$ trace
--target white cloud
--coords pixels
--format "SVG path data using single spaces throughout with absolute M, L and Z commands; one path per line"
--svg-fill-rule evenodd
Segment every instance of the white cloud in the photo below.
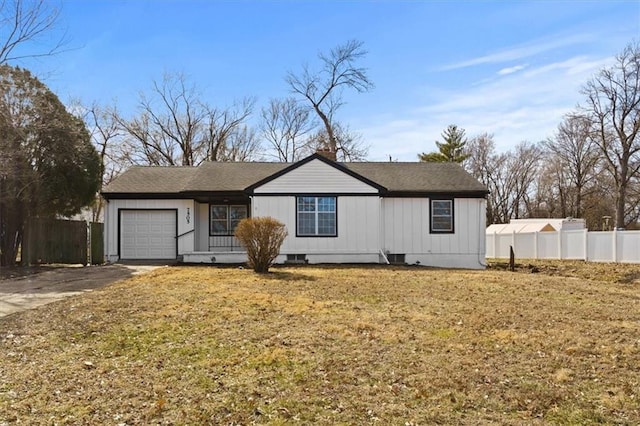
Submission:
M 440 71 L 448 71 L 457 69 L 466 68 L 478 65 L 494 63 L 500 63 L 519 60 L 543 53 L 549 51 L 574 45 L 589 42 L 594 36 L 586 34 L 574 34 L 563 37 L 557 36 L 551 39 L 539 40 L 535 42 L 516 46 L 497 52 L 444 66 L 440 68 Z
M 498 71 L 497 75 L 507 75 L 515 73 L 524 69 L 528 67 L 528 64 L 522 64 L 524 65 L 519 65 L 511 67 L 504 68 Z
M 497 148 L 503 151 L 524 140 L 536 142 L 551 136 L 564 115 L 574 108 L 581 99 L 580 88 L 596 72 L 611 60 L 610 58 L 591 58 L 584 56 L 575 56 L 570 58 L 536 67 L 529 67 L 523 72 L 504 73 L 502 78 L 482 81 L 478 84 L 472 84 L 448 91 L 437 90 L 430 103 L 412 110 L 399 111 L 392 117 L 372 117 L 368 127 L 365 122 L 359 129 L 371 145 L 370 156 L 372 160 L 384 161 L 390 156 L 403 161 L 415 161 L 417 153 L 435 149 L 434 141 L 440 139 L 441 132 L 450 124 L 456 124 L 466 129 L 468 137 L 486 132 L 494 134 Z

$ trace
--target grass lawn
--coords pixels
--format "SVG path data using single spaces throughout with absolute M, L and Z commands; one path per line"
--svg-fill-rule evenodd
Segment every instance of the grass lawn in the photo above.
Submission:
M 0 319 L 0 424 L 337 424 L 640 424 L 640 267 L 560 262 L 521 266 L 517 272 L 507 272 L 498 265 L 487 271 L 438 270 L 425 268 L 359 267 L 319 267 L 277 268 L 263 277 L 245 269 L 221 269 L 209 267 L 179 267 L 163 268 L 84 295 Z

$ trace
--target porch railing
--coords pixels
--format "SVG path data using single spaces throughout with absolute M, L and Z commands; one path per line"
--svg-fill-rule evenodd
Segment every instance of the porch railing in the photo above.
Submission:
M 231 251 L 229 252 L 238 251 L 245 251 L 245 249 L 240 243 L 234 236 L 209 236 L 209 251 Z

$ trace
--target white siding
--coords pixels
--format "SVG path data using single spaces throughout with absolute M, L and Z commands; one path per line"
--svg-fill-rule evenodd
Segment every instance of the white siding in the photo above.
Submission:
M 319 160 L 313 160 L 255 189 L 254 193 L 258 194 L 263 193 L 369 193 L 375 194 L 379 191 L 377 189 Z
M 458 198 L 454 200 L 454 233 L 448 234 L 434 234 L 429 232 L 429 210 L 430 202 L 429 198 L 382 198 L 382 212 L 381 231 L 383 238 L 381 248 L 386 252 L 394 254 L 405 254 L 407 263 L 414 263 L 419 262 L 423 265 L 436 266 L 475 268 L 483 268 L 485 261 L 485 200 L 472 198 Z
M 380 245 L 379 224 L 380 220 L 379 211 L 379 196 L 347 196 L 337 197 L 337 237 L 296 237 L 296 196 L 254 196 L 252 202 L 252 216 L 271 216 L 285 224 L 289 235 L 287 237 L 281 249 L 281 254 L 324 254 L 338 257 L 334 260 L 340 263 L 339 257 L 349 254 L 363 254 L 376 255 L 367 257 L 376 260 Z
M 196 235 L 196 240 L 195 251 L 209 251 L 209 204 L 202 204 L 196 203 L 197 214 L 195 223 Z
M 105 213 L 105 255 L 108 261 L 117 261 L 119 240 L 118 230 L 119 212 L 120 209 L 134 209 L 138 210 L 151 209 L 176 209 L 178 221 L 177 231 L 177 235 L 186 234 L 178 238 L 178 255 L 193 251 L 195 239 L 194 232 L 184 234 L 191 230 L 193 230 L 196 222 L 194 218 L 195 204 L 194 200 L 110 200 L 107 205 Z M 186 222 L 187 208 L 189 209 L 190 217 L 189 223 Z

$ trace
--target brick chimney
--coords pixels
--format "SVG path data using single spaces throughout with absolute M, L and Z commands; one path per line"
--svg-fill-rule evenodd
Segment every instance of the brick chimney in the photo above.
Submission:
M 316 153 L 328 159 L 333 161 L 337 161 L 337 159 L 336 152 L 332 151 L 330 147 L 321 147 L 316 150 Z

